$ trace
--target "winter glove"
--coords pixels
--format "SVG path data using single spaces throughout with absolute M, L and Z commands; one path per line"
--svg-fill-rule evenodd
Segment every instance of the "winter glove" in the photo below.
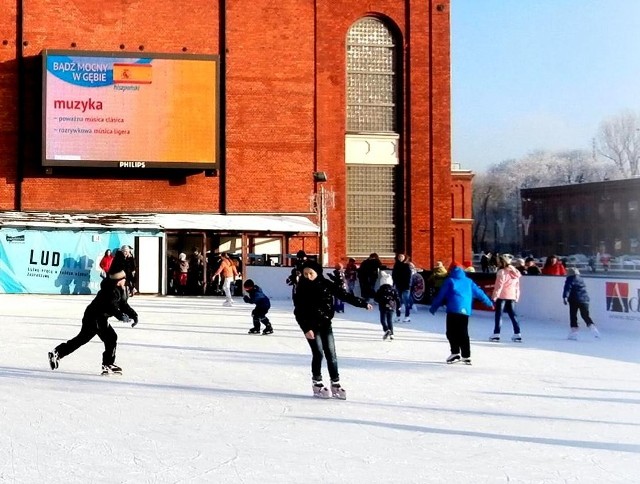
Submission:
M 247 303 L 251 303 L 250 297 L 246 295 L 243 298 L 244 302 Z
M 133 322 L 131 324 L 132 329 L 134 327 L 138 324 L 138 318 L 136 317 L 137 318 L 133 318 Z
M 126 323 L 130 322 L 130 317 L 126 314 L 123 313 L 121 319 L 122 322 Z
M 567 303 L 567 299 L 565 297 L 563 300 L 564 305 L 565 305 L 569 304 Z
M 436 311 L 437 313 L 437 308 L 434 306 L 430 306 L 429 311 L 432 315 L 435 315 Z

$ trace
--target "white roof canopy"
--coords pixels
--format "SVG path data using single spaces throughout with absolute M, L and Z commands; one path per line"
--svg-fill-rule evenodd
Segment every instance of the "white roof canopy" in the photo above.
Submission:
M 274 232 L 319 233 L 319 227 L 306 217 L 293 215 L 249 214 L 238 215 L 169 213 L 157 214 L 147 213 L 125 214 L 90 213 L 78 214 L 70 214 L 43 212 L 22 212 L 10 211 L 0 213 L 0 227 L 41 227 L 62 229 L 67 228 L 101 229 L 112 228 L 135 228 L 139 230 L 149 229 L 162 230 L 203 230 L 249 232 Z

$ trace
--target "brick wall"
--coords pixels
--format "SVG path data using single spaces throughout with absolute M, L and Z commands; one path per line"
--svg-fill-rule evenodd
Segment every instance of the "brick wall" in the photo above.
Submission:
M 452 247 L 450 148 L 449 0 L 335 0 L 331 2 L 304 0 L 196 0 L 179 5 L 169 0 L 110 1 L 82 0 L 31 0 L 24 3 L 24 51 L 26 71 L 24 149 L 18 152 L 16 31 L 15 10 L 0 17 L 0 40 L 9 39 L 0 49 L 0 172 L 6 180 L 0 187 L 0 210 L 209 212 L 250 213 L 309 213 L 309 197 L 314 191 L 312 171 L 326 171 L 330 177 L 324 188 L 336 191 L 336 206 L 328 215 L 332 262 L 346 255 L 345 228 L 345 79 L 346 35 L 350 26 L 361 17 L 374 14 L 385 20 L 402 38 L 402 77 L 399 81 L 403 95 L 400 157 L 404 172 L 404 218 L 399 224 L 400 251 L 408 252 L 418 264 L 428 267 L 437 259 L 450 259 Z M 38 57 L 43 49 L 67 49 L 142 52 L 220 54 L 220 41 L 226 48 L 226 119 L 224 169 L 219 177 L 206 177 L 202 172 L 184 177 L 173 172 L 158 175 L 122 173 L 108 169 L 60 171 L 48 176 L 40 165 L 40 87 Z M 19 185 L 19 203 L 15 203 L 14 191 L 17 166 L 24 166 L 24 179 Z M 226 29 L 221 37 L 220 18 L 226 19 Z

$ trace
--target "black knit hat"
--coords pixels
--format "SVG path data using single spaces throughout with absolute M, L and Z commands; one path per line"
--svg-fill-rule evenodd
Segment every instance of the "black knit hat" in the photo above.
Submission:
M 313 260 L 306 260 L 302 266 L 303 271 L 305 267 L 306 268 L 309 268 L 313 270 L 317 273 L 319 277 L 323 277 L 323 270 L 320 264 L 317 262 Z

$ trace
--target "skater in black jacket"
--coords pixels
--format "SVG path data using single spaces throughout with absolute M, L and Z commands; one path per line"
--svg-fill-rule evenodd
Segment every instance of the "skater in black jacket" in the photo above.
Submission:
M 387 273 L 381 270 L 380 277 L 380 286 L 373 299 L 379 304 L 380 318 L 380 322 L 384 331 L 383 340 L 392 339 L 394 335 L 393 320 L 394 313 L 399 309 L 401 304 L 400 297 L 397 290 L 393 285 L 393 278 Z
M 314 396 L 328 398 L 332 396 L 345 400 L 346 394 L 340 383 L 338 368 L 338 364 L 332 327 L 332 320 L 334 316 L 334 308 L 333 301 L 335 296 L 352 305 L 370 310 L 372 306 L 363 299 L 347 293 L 345 289 L 324 277 L 322 268 L 317 262 L 307 260 L 302 267 L 302 276 L 297 286 L 294 298 L 294 315 L 307 340 L 312 352 L 312 360 L 311 365 Z M 322 382 L 322 366 L 323 354 L 327 361 L 327 365 L 331 380 L 331 392 Z
M 253 323 L 253 327 L 249 330 L 248 334 L 260 334 L 261 323 L 264 324 L 265 328 L 262 333 L 264 335 L 268 335 L 273 333 L 272 325 L 266 315 L 270 308 L 271 304 L 269 299 L 258 285 L 255 284 L 253 280 L 248 279 L 244 282 L 243 287 L 247 294 L 243 298 L 244 302 L 256 305 L 252 312 Z
M 49 361 L 52 371 L 59 367 L 59 360 L 70 354 L 89 341 L 96 335 L 103 341 L 105 348 L 102 357 L 102 374 L 106 375 L 110 373 L 121 373 L 122 369 L 115 364 L 115 360 L 117 341 L 117 335 L 107 318 L 113 316 L 124 322 L 131 322 L 131 326 L 135 327 L 138 322 L 138 314 L 127 304 L 128 292 L 126 288 L 126 276 L 124 270 L 111 274 L 101 282 L 100 289 L 93 301 L 86 308 L 82 321 L 82 326 L 79 334 L 70 340 L 57 346 L 53 351 L 48 353 Z

